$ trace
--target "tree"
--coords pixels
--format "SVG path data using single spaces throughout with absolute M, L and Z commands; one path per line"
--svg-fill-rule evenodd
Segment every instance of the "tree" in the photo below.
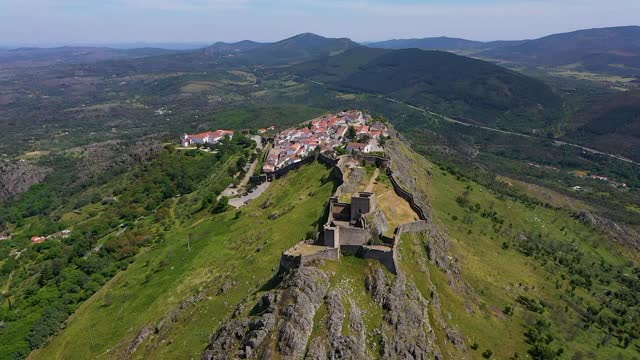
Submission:
M 346 138 L 351 139 L 355 138 L 357 134 L 355 129 L 351 124 L 348 129 L 345 135 Z
M 214 213 L 215 214 L 224 212 L 228 206 L 228 198 L 224 196 L 219 199 L 216 204 L 212 209 L 212 213 Z
M 486 350 L 482 353 L 483 358 L 488 359 L 492 357 L 493 353 L 491 350 L 488 349 Z

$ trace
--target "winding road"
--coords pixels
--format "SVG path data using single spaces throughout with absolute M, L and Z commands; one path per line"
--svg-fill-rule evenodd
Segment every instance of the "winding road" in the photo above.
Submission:
M 361 93 L 364 95 L 381 98 L 387 101 L 403 105 L 415 110 L 429 115 L 436 116 L 447 122 L 465 126 L 472 127 L 489 131 L 528 138 L 550 141 L 557 145 L 564 145 L 574 147 L 590 153 L 607 156 L 621 161 L 640 166 L 640 163 L 619 155 L 608 153 L 598 150 L 577 144 L 559 140 L 552 140 L 533 135 L 504 130 L 480 125 L 473 124 L 453 119 L 441 114 L 436 113 L 423 108 L 418 107 L 399 100 L 377 94 Z M 314 84 L 329 88 L 331 88 L 327 84 L 313 80 L 301 78 Z

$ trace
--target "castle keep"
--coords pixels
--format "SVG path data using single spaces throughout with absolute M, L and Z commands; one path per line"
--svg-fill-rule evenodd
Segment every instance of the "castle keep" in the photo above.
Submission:
M 316 240 L 302 241 L 282 254 L 280 268 L 282 272 L 291 269 L 309 265 L 320 260 L 339 260 L 341 254 L 352 255 L 368 259 L 375 259 L 379 261 L 392 273 L 397 273 L 397 257 L 396 248 L 402 233 L 422 231 L 427 228 L 427 223 L 423 220 L 402 224 L 398 226 L 392 239 L 386 238 L 386 242 L 380 241 L 384 231 L 374 224 L 380 217 L 384 218 L 384 214 L 378 207 L 376 192 L 362 191 L 350 195 L 350 203 L 340 201 L 340 187 L 331 198 L 328 205 L 328 218 Z M 318 159 L 332 165 L 339 172 L 339 177 L 343 180 L 345 157 L 361 157 L 357 155 L 352 156 L 344 155 L 338 159 L 329 159 L 325 156 Z M 414 208 L 416 204 L 412 203 L 412 198 L 393 181 L 392 173 L 388 171 L 394 191 Z M 385 158 L 380 161 L 373 161 L 367 162 L 363 157 L 359 159 L 366 164 L 373 164 L 384 169 L 388 170 L 389 160 Z M 424 219 L 422 210 L 415 212 L 420 219 Z

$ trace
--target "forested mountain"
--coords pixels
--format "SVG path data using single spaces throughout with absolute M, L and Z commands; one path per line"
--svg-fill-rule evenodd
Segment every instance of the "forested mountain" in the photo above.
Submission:
M 610 152 L 620 154 L 631 158 L 640 161 L 640 91 L 630 91 L 612 96 L 574 115 L 571 119 L 569 125 L 571 129 L 568 136 L 582 142 Z
M 415 49 L 394 50 L 372 49 L 355 49 L 329 59 L 323 59 L 294 67 L 293 71 L 300 76 L 326 82 L 338 88 L 384 95 L 419 106 L 489 125 L 499 125 L 505 128 L 536 128 L 556 120 L 559 115 L 560 101 L 547 85 L 539 81 L 487 62 L 440 51 L 427 51 Z

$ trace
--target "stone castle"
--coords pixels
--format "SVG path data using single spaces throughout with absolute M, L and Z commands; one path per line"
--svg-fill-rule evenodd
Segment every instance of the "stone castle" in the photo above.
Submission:
M 372 192 L 359 192 L 351 196 L 351 203 L 339 202 L 340 187 L 328 203 L 328 218 L 316 240 L 310 240 L 302 241 L 282 254 L 280 271 L 287 271 L 291 269 L 309 265 L 321 260 L 339 260 L 341 254 L 379 260 L 391 273 L 397 273 L 397 253 L 396 249 L 402 233 L 424 231 L 427 227 L 423 213 L 413 202 L 412 196 L 399 187 L 388 167 L 390 162 L 386 158 L 381 161 L 366 161 L 371 159 L 360 158 L 363 163 L 373 164 L 386 170 L 390 177 L 396 193 L 403 198 L 408 201 L 422 220 L 401 225 L 396 229 L 394 237 L 385 241 L 379 240 L 386 229 L 386 220 L 381 210 L 377 209 L 376 194 Z M 339 160 L 331 159 L 328 163 L 332 164 L 342 179 L 342 171 Z

